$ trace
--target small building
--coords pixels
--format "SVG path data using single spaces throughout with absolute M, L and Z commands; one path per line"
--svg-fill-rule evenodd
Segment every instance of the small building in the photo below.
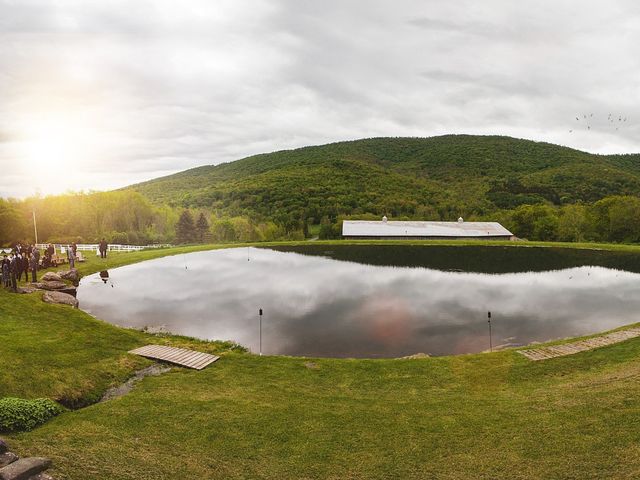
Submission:
M 386 216 L 380 221 L 343 221 L 342 234 L 343 238 L 356 239 L 481 239 L 510 240 L 515 238 L 513 234 L 497 222 L 466 222 L 460 217 L 457 222 L 425 221 L 388 221 Z

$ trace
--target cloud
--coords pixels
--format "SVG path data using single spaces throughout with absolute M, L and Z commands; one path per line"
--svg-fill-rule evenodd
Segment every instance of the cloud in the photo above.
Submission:
M 70 167 L 75 174 L 34 187 L 44 191 L 113 188 L 204 164 L 216 164 L 263 152 L 370 136 L 426 136 L 453 133 L 501 134 L 553 142 L 595 152 L 628 152 L 640 150 L 640 125 L 632 115 L 640 105 L 640 59 L 635 54 L 640 35 L 632 20 L 640 8 L 628 0 L 577 6 L 574 2 L 459 2 L 403 0 L 392 4 L 384 1 L 218 1 L 194 0 L 179 4 L 166 0 L 96 2 L 0 0 L 0 132 L 6 132 L 0 152 L 0 166 L 4 171 L 17 163 L 31 166 L 24 171 L 55 165 Z M 629 117 L 628 123 L 618 130 L 600 120 L 589 130 L 574 125 L 576 113 L 592 112 L 602 121 L 611 112 Z M 0 196 L 30 194 L 24 187 L 36 182 L 26 177 L 18 186 L 0 178 Z M 44 155 L 54 142 L 59 151 L 55 160 Z M 55 129 L 56 139 L 42 138 Z

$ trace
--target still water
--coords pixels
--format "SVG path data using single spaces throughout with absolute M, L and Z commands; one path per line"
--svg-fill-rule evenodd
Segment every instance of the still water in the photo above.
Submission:
M 637 269 L 636 257 L 579 252 L 566 250 L 558 270 L 485 273 L 481 271 L 512 271 L 515 261 L 501 258 L 503 248 L 479 247 L 459 248 L 413 247 L 417 265 L 435 261 L 442 268 L 451 264 L 453 270 L 404 266 L 407 247 L 356 247 L 349 262 L 349 246 L 337 248 L 317 247 L 297 252 L 250 248 L 236 248 L 168 257 L 110 270 L 105 284 L 97 274 L 83 279 L 78 290 L 80 308 L 108 322 L 127 327 L 160 327 L 174 333 L 207 339 L 233 340 L 257 352 L 259 348 L 259 312 L 262 308 L 262 347 L 265 354 L 343 357 L 396 357 L 422 353 L 437 355 L 479 352 L 489 348 L 487 312 L 492 311 L 493 345 L 509 346 L 593 333 L 640 321 L 640 274 L 616 268 Z M 557 250 L 508 248 L 508 257 L 518 252 L 538 258 L 557 255 Z M 485 267 L 471 266 L 460 259 L 467 255 Z M 442 264 L 442 256 L 454 255 L 447 265 Z M 517 269 L 528 269 L 526 260 Z M 549 269 L 555 263 L 547 258 Z

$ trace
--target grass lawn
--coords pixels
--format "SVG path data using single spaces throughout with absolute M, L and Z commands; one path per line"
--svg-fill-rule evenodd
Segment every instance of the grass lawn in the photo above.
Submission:
M 638 478 L 640 472 L 640 339 L 572 356 L 532 364 L 514 351 L 408 360 L 355 360 L 257 356 L 227 350 L 229 345 L 170 336 L 159 337 L 111 326 L 69 307 L 44 305 L 37 295 L 14 295 L 1 291 L 0 300 L 0 396 L 51 397 L 73 405 L 90 404 L 109 385 L 119 383 L 134 370 L 150 362 L 125 354 L 128 349 L 151 342 L 187 346 L 223 354 L 219 362 L 200 372 L 177 368 L 162 376 L 145 378 L 128 396 L 65 413 L 32 432 L 3 436 L 20 455 L 48 456 L 54 460 L 53 477 L 63 479 L 342 478 L 524 478 Z M 112 254 L 108 268 L 133 262 L 212 246 Z M 90 254 L 80 269 L 86 274 L 100 269 L 101 260 Z

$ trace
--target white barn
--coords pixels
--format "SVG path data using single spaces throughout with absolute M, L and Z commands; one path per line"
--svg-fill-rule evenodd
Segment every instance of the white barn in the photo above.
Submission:
M 343 221 L 342 234 L 343 238 L 358 239 L 491 239 L 511 240 L 515 236 L 498 222 L 464 222 L 462 218 L 455 222 L 425 221 L 388 221 L 385 216 L 381 221 Z

